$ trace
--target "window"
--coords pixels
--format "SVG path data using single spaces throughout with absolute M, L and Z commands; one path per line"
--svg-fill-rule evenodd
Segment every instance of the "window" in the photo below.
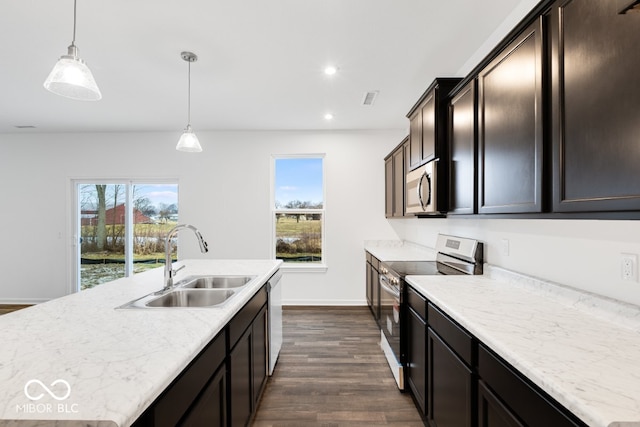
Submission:
M 324 247 L 324 222 L 325 214 L 324 191 L 324 168 L 323 155 L 308 155 L 304 156 L 276 156 L 273 160 L 273 169 L 272 208 L 274 229 L 273 238 L 273 245 L 274 257 L 282 260 L 290 266 L 296 266 L 323 265 L 325 260 Z
M 76 206 L 76 226 L 78 241 L 75 259 L 76 269 L 76 290 L 84 290 L 112 280 L 128 276 L 163 265 L 165 238 L 169 230 L 177 224 L 178 216 L 178 184 L 150 183 L 127 181 L 119 182 L 115 181 L 97 181 L 75 182 Z M 175 246 L 172 253 L 175 260 L 177 252 Z

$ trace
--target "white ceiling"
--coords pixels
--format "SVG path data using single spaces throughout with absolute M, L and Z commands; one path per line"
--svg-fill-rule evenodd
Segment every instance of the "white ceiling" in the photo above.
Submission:
M 59 56 L 65 54 L 73 34 L 73 0 L 3 0 L 0 9 L 0 133 L 108 131 L 180 131 L 187 123 L 187 63 L 180 58 L 180 51 L 190 50 L 200 57 L 192 66 L 192 125 L 195 131 L 208 130 L 371 129 L 406 129 L 406 113 L 436 76 L 453 76 L 522 0 L 82 0 L 78 0 L 76 44 L 80 55 L 91 68 L 104 97 L 100 102 L 73 101 L 51 94 L 41 86 Z M 360 106 L 365 91 L 380 91 L 374 106 Z M 323 68 L 331 62 L 341 69 L 332 79 L 323 74 Z M 332 111 L 336 118 L 329 123 L 322 118 L 325 112 Z M 37 129 L 16 129 L 30 124 Z

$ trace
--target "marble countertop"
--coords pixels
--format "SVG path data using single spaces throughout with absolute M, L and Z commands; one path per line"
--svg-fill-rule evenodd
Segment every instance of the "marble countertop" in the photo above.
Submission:
M 155 269 L 5 315 L 0 318 L 0 426 L 55 426 L 59 427 L 88 426 L 112 427 L 127 426 L 134 422 L 155 399 L 270 277 L 279 268 L 281 261 L 271 260 L 184 260 L 175 266 L 186 265 L 176 279 L 198 274 L 257 275 L 255 279 L 221 308 L 121 309 L 115 308 L 163 287 L 163 268 Z
M 475 336 L 587 424 L 596 427 L 640 427 L 640 307 L 618 302 L 557 285 L 542 282 L 485 265 L 485 276 L 408 276 L 407 281 L 433 303 L 442 309 Z
M 369 240 L 364 243 L 365 250 L 375 256 L 379 261 L 430 261 L 436 259 L 436 250 L 418 245 L 410 242 L 397 240 Z

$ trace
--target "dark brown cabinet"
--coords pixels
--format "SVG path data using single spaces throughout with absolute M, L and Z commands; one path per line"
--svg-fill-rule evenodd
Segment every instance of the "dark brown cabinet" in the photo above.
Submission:
M 478 427 L 525 427 L 516 417 L 490 390 L 483 381 L 479 381 L 478 386 L 479 403 L 478 414 Z
M 477 182 L 476 178 L 477 150 L 477 119 L 475 79 L 469 82 L 452 97 L 449 108 L 451 130 L 449 134 L 450 164 L 450 181 L 449 214 L 473 214 L 477 212 Z
M 202 393 L 194 405 L 193 409 L 188 413 L 184 420 L 180 423 L 180 427 L 200 427 L 204 426 L 211 427 L 227 427 L 226 410 L 226 372 L 221 367 Z
M 553 170 L 553 210 L 558 212 L 585 211 L 613 211 L 640 210 L 640 151 L 638 119 L 640 108 L 640 84 L 638 78 L 640 67 L 637 42 L 640 38 L 640 13 L 619 14 L 621 1 L 583 0 L 562 0 L 555 3 L 550 13 L 551 55 Z
M 375 320 L 377 322 L 380 316 L 380 295 L 379 272 L 379 260 L 374 256 L 367 252 L 366 253 L 366 262 L 365 266 L 366 270 L 366 290 L 367 302 Z
M 481 380 L 479 390 L 479 418 L 481 427 L 521 426 L 519 425 L 538 426 L 572 427 L 586 426 L 552 399 L 548 395 L 529 383 L 526 379 L 508 364 L 495 355 L 483 345 L 479 345 L 478 354 L 478 373 Z
M 446 148 L 448 129 L 448 96 L 450 91 L 460 82 L 460 78 L 437 78 L 429 87 L 410 111 L 407 116 L 410 120 L 409 151 L 409 162 L 407 171 L 412 170 L 429 161 L 440 157 L 440 164 L 446 167 L 448 153 Z
M 228 412 L 229 424 L 234 427 L 248 425 L 255 411 L 267 377 L 267 345 L 266 324 L 267 314 L 267 293 L 265 285 L 231 321 L 229 325 L 230 349 L 228 362 L 229 368 L 229 397 Z
M 544 55 L 543 18 L 538 18 L 495 57 L 478 75 L 478 140 L 479 148 L 478 171 L 478 213 L 526 213 L 543 211 L 543 163 L 544 159 L 543 110 L 543 83 Z
M 423 417 L 426 417 L 427 407 L 427 386 L 426 382 L 427 358 L 427 344 L 426 299 L 419 294 L 412 287 L 407 287 L 407 304 L 406 317 L 407 321 L 406 376 L 406 382 L 412 394 L 414 401 Z
M 407 136 L 385 159 L 385 216 L 388 218 L 398 218 L 404 216 L 405 178 L 405 149 L 408 150 L 409 140 Z
M 428 419 L 434 426 L 449 426 L 470 427 L 475 425 L 476 416 L 475 405 L 475 388 L 474 375 L 472 371 L 473 361 L 473 338 L 436 308 L 429 303 L 428 314 L 427 355 L 428 371 L 427 369 Z
M 134 427 L 173 427 L 177 425 L 191 426 L 197 419 L 210 419 L 216 416 L 220 418 L 220 423 L 211 425 L 222 425 L 226 423 L 226 392 L 220 393 L 225 389 L 226 361 L 225 341 L 226 333 L 222 330 L 201 352 L 134 423 Z

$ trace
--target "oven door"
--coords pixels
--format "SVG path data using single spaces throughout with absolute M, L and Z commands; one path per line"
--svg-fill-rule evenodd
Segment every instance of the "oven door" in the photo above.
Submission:
M 401 305 L 401 292 L 398 286 L 392 285 L 384 274 L 380 274 L 379 278 L 380 286 L 380 313 L 379 324 L 381 331 L 381 345 L 398 386 L 402 391 L 404 388 L 404 378 L 401 351 L 401 313 L 400 309 Z
M 436 181 L 436 177 L 434 173 L 434 163 L 438 160 L 434 160 L 413 171 L 409 172 L 406 176 L 405 199 L 405 213 L 429 213 L 436 212 L 435 199 Z

